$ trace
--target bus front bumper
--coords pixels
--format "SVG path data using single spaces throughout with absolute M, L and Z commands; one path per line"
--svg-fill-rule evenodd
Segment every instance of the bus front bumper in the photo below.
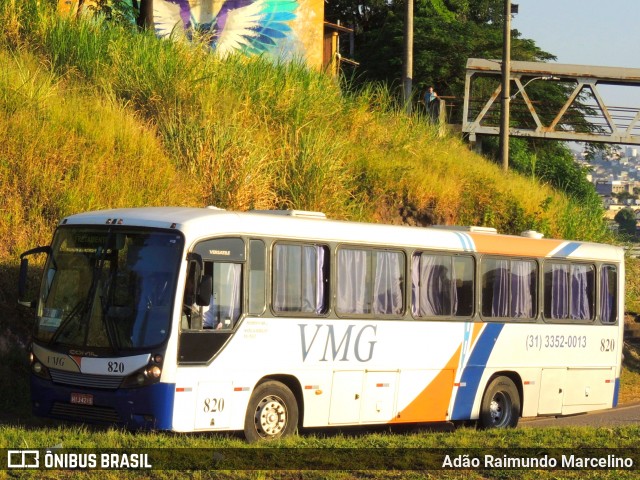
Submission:
M 136 388 L 121 388 L 114 390 L 109 390 L 54 384 L 50 381 L 31 375 L 31 397 L 33 414 L 37 416 L 97 424 L 108 424 L 121 426 L 133 430 L 172 430 L 172 421 L 175 384 L 160 383 Z

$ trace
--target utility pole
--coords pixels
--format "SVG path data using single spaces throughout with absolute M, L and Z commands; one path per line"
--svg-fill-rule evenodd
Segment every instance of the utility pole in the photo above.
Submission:
M 404 46 L 404 68 L 403 75 L 404 97 L 405 107 L 407 114 L 411 113 L 412 107 L 411 103 L 412 89 L 413 61 L 413 22 L 414 0 L 406 0 L 405 19 Z
M 136 23 L 142 29 L 153 29 L 154 25 L 153 20 L 153 0 L 133 0 L 132 4 L 134 7 L 139 9 L 139 16 Z
M 500 148 L 503 170 L 508 172 L 509 164 L 509 150 L 510 96 L 510 74 L 511 24 L 511 0 L 505 0 L 504 5 L 504 21 L 503 42 L 502 65 L 502 85 L 500 139 Z

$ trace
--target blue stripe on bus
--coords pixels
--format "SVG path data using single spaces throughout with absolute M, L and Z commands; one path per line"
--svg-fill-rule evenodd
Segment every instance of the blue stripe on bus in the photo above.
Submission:
M 569 242 L 559 250 L 555 252 L 552 256 L 553 257 L 564 257 L 568 256 L 580 247 L 580 243 L 576 242 Z
M 615 383 L 613 399 L 613 403 L 612 406 L 615 407 L 618 405 L 619 392 L 620 386 L 620 378 L 616 378 Z
M 470 418 L 473 405 L 480 384 L 480 380 L 484 371 L 489 357 L 496 343 L 498 336 L 505 325 L 497 323 L 491 323 L 486 325 L 475 346 L 472 352 L 467 365 L 464 369 L 460 381 L 461 384 L 465 384 L 465 386 L 459 388 L 455 400 L 451 420 L 465 420 Z
M 469 236 L 465 234 L 457 232 L 453 232 L 458 238 L 462 247 L 463 251 L 473 251 L 473 245 Z

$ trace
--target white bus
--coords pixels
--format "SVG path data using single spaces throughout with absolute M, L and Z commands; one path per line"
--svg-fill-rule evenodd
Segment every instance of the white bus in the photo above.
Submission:
M 119 425 L 134 429 L 158 429 L 182 432 L 237 430 L 251 440 L 276 438 L 309 427 L 436 422 L 476 421 L 483 427 L 515 427 L 520 417 L 575 414 L 617 405 L 623 341 L 623 249 L 608 245 L 546 239 L 532 231 L 519 236 L 498 235 L 493 229 L 473 227 L 422 228 L 332 221 L 315 212 L 287 211 L 234 212 L 211 208 L 142 208 L 89 212 L 62 219 L 50 244 L 21 254 L 20 302 L 35 309 L 31 362 L 32 412 L 40 416 Z M 28 298 L 28 257 L 47 254 L 38 297 Z

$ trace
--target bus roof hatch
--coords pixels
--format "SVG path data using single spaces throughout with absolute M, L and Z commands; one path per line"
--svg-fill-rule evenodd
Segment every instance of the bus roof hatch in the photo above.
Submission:
M 445 225 L 433 225 L 429 228 L 445 229 L 446 230 L 462 231 L 478 233 L 497 234 L 497 229 L 492 227 L 472 226 L 467 226 Z
M 325 214 L 321 212 L 298 210 L 251 210 L 250 213 L 266 214 L 287 216 L 308 218 L 323 219 L 327 218 Z

